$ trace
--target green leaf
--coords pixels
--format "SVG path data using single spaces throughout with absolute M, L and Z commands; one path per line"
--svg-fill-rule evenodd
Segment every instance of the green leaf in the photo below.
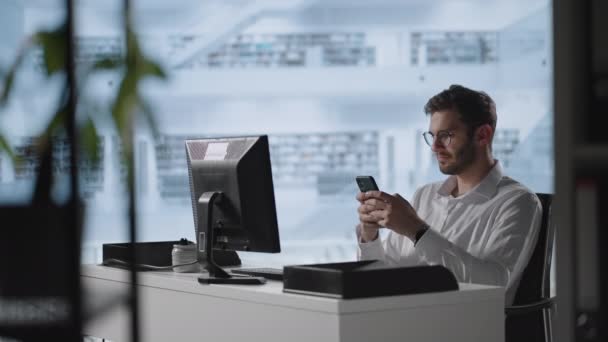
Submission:
M 151 130 L 154 138 L 157 141 L 160 136 L 160 132 L 157 125 L 154 117 L 154 113 L 151 107 L 148 102 L 143 99 L 140 94 L 138 97 L 139 106 L 143 115 Z
M 41 134 L 41 140 L 49 139 L 53 136 L 58 134 L 62 129 L 65 129 L 65 123 L 67 119 L 69 107 L 68 108 L 67 98 L 66 100 L 68 89 L 64 89 L 61 96 L 61 101 L 60 106 L 53 115 L 50 120 L 47 124 L 44 130 Z
M 116 58 L 105 58 L 96 62 L 95 62 L 92 68 L 94 70 L 109 70 L 116 69 L 120 67 L 124 66 L 124 61 L 120 59 Z
M 37 34 L 35 39 L 40 45 L 42 49 L 45 68 L 47 73 L 49 76 L 57 72 L 65 70 L 67 40 L 67 31 L 64 25 L 63 25 L 53 31 L 44 31 Z
M 11 160 L 15 163 L 17 160 L 17 158 L 12 149 L 12 148 L 6 139 L 3 135 L 0 135 L 0 151 L 3 151 L 7 153 Z
M 48 123 L 44 130 L 37 139 L 36 146 L 39 155 L 42 155 L 47 148 L 49 148 L 52 137 L 58 134 L 61 130 L 65 128 L 65 121 L 67 117 L 68 110 L 68 106 L 67 101 L 57 110 L 51 119 Z
M 152 76 L 163 79 L 167 78 L 166 74 L 160 65 L 147 57 L 142 51 L 139 45 L 137 37 L 133 30 L 129 29 L 128 32 L 129 42 L 127 50 L 127 60 L 134 60 L 135 65 L 128 67 L 134 69 L 138 80 L 143 78 L 146 76 Z
M 119 90 L 112 108 L 112 116 L 120 137 L 123 144 L 123 149 L 127 147 L 128 144 L 131 144 L 131 117 L 135 108 L 136 108 L 137 102 L 135 91 L 136 84 L 134 78 L 133 73 L 127 72 L 120 85 Z
M 143 56 L 143 60 L 139 62 L 143 65 L 141 71 L 143 76 L 153 76 L 158 78 L 165 79 L 168 77 L 160 65 L 144 57 Z
M 4 79 L 2 91 L 0 95 L 0 106 L 4 105 L 8 99 L 12 90 L 14 80 L 16 73 L 24 59 L 27 53 L 31 48 L 35 40 L 28 39 L 23 45 L 18 54 L 15 60 L 9 69 Z
M 15 63 L 15 67 L 11 68 L 11 69 L 4 80 L 3 85 L 2 92 L 0 95 L 0 106 L 3 106 L 7 101 L 10 95 L 12 88 L 16 71 L 16 67 L 17 63 Z
M 99 163 L 100 159 L 99 151 L 98 147 L 99 143 L 99 137 L 93 121 L 89 117 L 83 126 L 80 130 L 80 141 L 84 149 L 85 154 L 92 160 L 94 164 Z
M 45 133 L 51 136 L 55 135 L 58 131 L 65 128 L 65 122 L 67 117 L 68 111 L 67 104 L 63 106 L 56 112 L 47 126 Z

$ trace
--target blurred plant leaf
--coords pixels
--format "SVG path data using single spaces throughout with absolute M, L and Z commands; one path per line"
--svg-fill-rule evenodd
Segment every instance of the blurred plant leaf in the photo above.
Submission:
M 139 106 L 144 117 L 149 127 L 150 128 L 155 139 L 158 139 L 160 136 L 160 132 L 157 125 L 154 117 L 154 113 L 151 107 L 148 102 L 144 100 L 140 95 L 138 97 Z
M 15 67 L 11 68 L 5 78 L 3 84 L 2 92 L 0 95 L 0 106 L 3 106 L 6 102 L 9 96 L 12 89 L 15 75 L 18 63 L 15 63 Z
M 118 93 L 115 99 L 115 101 L 112 107 L 112 116 L 115 124 L 120 136 L 124 149 L 130 143 L 131 117 L 133 114 L 133 110 L 136 108 L 137 100 L 135 93 L 136 82 L 132 72 L 127 71 L 127 72 L 121 82 Z
M 100 160 L 100 158 L 98 146 L 99 140 L 96 128 L 94 122 L 88 117 L 84 124 L 80 130 L 80 141 L 84 149 L 84 151 L 94 164 L 97 164 Z
M 111 115 L 121 141 L 123 154 L 129 174 L 129 181 L 133 180 L 133 145 L 132 136 L 133 132 L 134 116 L 139 108 L 156 140 L 160 133 L 154 119 L 152 108 L 140 95 L 138 91 L 139 82 L 147 77 L 166 79 L 167 76 L 161 66 L 148 58 L 141 51 L 136 35 L 132 30 L 128 10 L 125 17 L 127 40 L 127 50 L 124 57 L 114 58 L 105 58 L 94 63 L 90 69 L 82 69 L 81 83 L 78 87 L 83 87 L 90 74 L 98 70 L 108 70 L 125 68 L 118 91 L 111 106 Z M 16 59 L 3 78 L 3 86 L 0 90 L 0 106 L 4 105 L 10 97 L 14 84 L 17 71 L 25 58 L 27 52 L 34 46 L 39 46 L 42 52 L 43 68 L 47 77 L 60 73 L 65 73 L 67 66 L 66 61 L 68 44 L 67 25 L 64 21 L 60 26 L 53 30 L 39 32 L 33 35 L 21 49 Z M 52 166 L 52 151 L 53 137 L 57 136 L 63 129 L 68 116 L 68 105 L 67 100 L 70 90 L 66 85 L 59 102 L 59 108 L 38 138 L 35 147 L 43 158 L 43 162 L 48 161 Z M 83 150 L 95 162 L 99 161 L 99 140 L 92 114 L 88 114 L 84 124 L 79 126 L 79 135 Z M 51 176 L 52 169 L 42 167 L 38 169 L 37 177 L 39 184 L 46 184 L 45 179 Z M 0 133 L 0 152 L 4 150 L 15 160 L 16 158 L 4 136 Z
M 127 32 L 129 42 L 125 58 L 105 58 L 94 63 L 90 71 L 107 70 L 125 68 L 118 92 L 111 107 L 112 118 L 120 137 L 123 147 L 124 157 L 128 160 L 132 160 L 132 133 L 133 117 L 139 109 L 156 139 L 160 134 L 154 119 L 154 115 L 151 107 L 138 93 L 139 82 L 148 76 L 163 79 L 167 77 L 161 66 L 145 56 L 140 49 L 136 35 L 128 23 Z M 40 32 L 34 35 L 27 46 L 22 49 L 18 57 L 6 75 L 0 98 L 0 105 L 4 104 L 10 96 L 16 73 L 30 47 L 37 45 L 42 49 L 43 66 L 47 76 L 66 71 L 66 46 L 67 32 L 65 24 L 53 30 Z M 68 109 L 66 101 L 67 93 L 63 92 L 60 107 L 39 137 L 36 148 L 40 154 L 51 146 L 52 138 L 62 130 L 67 118 Z M 100 159 L 98 145 L 99 140 L 92 116 L 89 114 L 84 124 L 79 127 L 80 138 L 85 153 L 96 162 Z M 14 158 L 9 144 L 0 135 L 0 150 L 5 150 Z M 128 162 L 127 168 L 132 172 L 132 165 Z M 80 78 L 86 80 L 90 72 Z
M 131 44 L 128 45 L 127 60 L 131 59 L 134 64 L 132 67 L 135 73 L 137 80 L 141 80 L 147 76 L 151 76 L 163 79 L 166 79 L 166 74 L 160 65 L 145 56 L 140 47 L 135 32 L 129 28 L 127 34 L 130 40 Z
M 12 90 L 15 76 L 17 71 L 25 58 L 28 52 L 36 41 L 32 39 L 27 39 L 24 43 L 20 49 L 15 60 L 9 69 L 4 78 L 3 83 L 2 93 L 0 95 L 0 106 L 4 105 L 8 99 Z
M 139 62 L 142 64 L 141 71 L 141 78 L 145 77 L 146 76 L 152 76 L 163 79 L 166 79 L 166 75 L 162 68 L 156 63 L 146 59 L 144 56 L 141 56 L 142 60 Z
M 13 162 L 13 163 L 17 163 L 19 162 L 19 158 L 15 155 L 10 145 L 6 139 L 1 133 L 0 135 L 0 152 L 3 151 L 7 153 L 7 154 Z
M 67 104 L 64 104 L 54 115 L 48 125 L 45 131 L 45 135 L 51 136 L 55 135 L 62 129 L 64 129 L 64 125 L 68 114 L 68 109 Z
M 149 104 L 145 102 L 138 92 L 139 82 L 147 76 L 151 76 L 165 79 L 166 75 L 164 71 L 160 65 L 148 59 L 140 50 L 136 36 L 132 30 L 128 27 L 127 32 L 128 38 L 127 51 L 124 63 L 126 67 L 125 73 L 120 84 L 119 90 L 112 108 L 113 119 L 120 134 L 123 145 L 124 152 L 132 152 L 131 140 L 133 117 L 138 109 L 142 113 L 156 139 L 160 134 L 158 128 L 155 122 L 153 112 Z M 109 62 L 103 65 L 110 66 Z
M 66 47 L 67 31 L 65 25 L 63 25 L 52 31 L 43 31 L 36 34 L 35 41 L 42 47 L 44 65 L 48 76 L 50 76 L 56 72 L 65 71 L 66 65 Z
M 68 107 L 64 100 L 64 102 L 62 105 L 53 116 L 43 131 L 38 137 L 35 144 L 36 153 L 41 157 L 49 147 L 50 148 L 51 141 L 53 137 L 58 135 L 64 127 L 65 120 L 67 116 Z
M 123 61 L 119 59 L 109 58 L 105 58 L 103 59 L 98 61 L 93 64 L 92 69 L 95 70 L 109 70 L 116 69 L 125 65 Z
M 4 79 L 2 91 L 0 95 L 0 106 L 5 105 L 9 98 L 12 92 L 17 71 L 25 59 L 26 56 L 33 46 L 38 45 L 42 46 L 47 72 L 47 76 L 51 74 L 50 70 L 57 71 L 64 68 L 64 62 L 59 62 L 57 58 L 64 58 L 65 54 L 64 49 L 65 45 L 56 45 L 65 42 L 65 37 L 59 36 L 66 32 L 60 28 L 50 32 L 41 32 L 36 34 L 24 42 Z M 37 139 L 36 148 L 40 154 L 50 147 L 50 138 L 54 132 L 65 118 L 60 111 L 53 118 L 41 136 Z M 0 149 L 6 152 L 14 162 L 14 167 L 20 164 L 24 161 L 14 154 L 4 135 L 0 135 Z M 45 170 L 39 169 L 38 175 Z

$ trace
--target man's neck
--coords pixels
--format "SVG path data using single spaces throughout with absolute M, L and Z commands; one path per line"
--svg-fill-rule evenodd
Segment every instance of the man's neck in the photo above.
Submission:
M 459 174 L 455 175 L 457 182 L 457 187 L 453 190 L 452 195 L 456 197 L 460 196 L 466 193 L 472 189 L 476 186 L 485 178 L 495 165 L 496 162 L 491 155 L 485 158 L 482 158 L 477 161 L 468 168 Z

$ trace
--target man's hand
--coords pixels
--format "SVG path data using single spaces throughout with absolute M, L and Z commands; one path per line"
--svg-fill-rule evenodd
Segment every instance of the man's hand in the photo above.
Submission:
M 408 201 L 403 198 L 398 194 L 392 196 L 381 191 L 369 191 L 365 193 L 359 193 L 357 199 L 362 203 L 359 208 L 359 215 L 363 224 L 363 218 L 367 222 L 374 222 L 379 225 L 390 229 L 399 234 L 404 235 L 413 241 L 415 240 L 415 235 L 425 224 Z
M 358 193 L 356 198 L 360 202 L 360 206 L 358 207 L 358 211 L 360 223 L 358 228 L 362 242 L 369 242 L 375 240 L 378 236 L 378 231 L 381 227 L 378 223 L 378 219 L 372 215 L 373 208 L 365 204 L 364 193 Z

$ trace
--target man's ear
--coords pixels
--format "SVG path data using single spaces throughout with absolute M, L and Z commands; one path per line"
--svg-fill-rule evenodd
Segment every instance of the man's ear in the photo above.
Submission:
M 477 130 L 476 136 L 476 140 L 479 144 L 483 146 L 487 146 L 491 145 L 492 140 L 494 132 L 492 128 L 489 124 L 485 124 L 478 127 Z

